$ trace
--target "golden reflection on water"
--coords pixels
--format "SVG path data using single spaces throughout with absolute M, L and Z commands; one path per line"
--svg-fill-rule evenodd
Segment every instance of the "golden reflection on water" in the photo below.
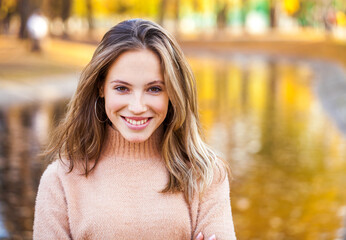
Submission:
M 38 186 L 41 175 L 47 164 L 38 154 L 41 151 L 43 144 L 47 143 L 48 133 L 56 126 L 57 120 L 57 115 L 59 119 L 65 110 L 66 102 L 62 100 L 57 103 L 51 102 L 38 104 L 16 105 L 9 108 L 0 109 L 0 128 L 1 132 L 0 153 L 0 239 L 32 239 L 32 231 L 34 212 L 34 205 Z
M 313 91 L 313 73 L 304 63 L 294 64 L 290 62 L 249 60 L 246 64 L 218 59 L 191 59 L 191 64 L 197 78 L 201 119 L 207 140 L 221 155 L 231 163 L 233 174 L 231 197 L 236 232 L 239 239 L 335 239 L 342 226 L 346 213 L 346 194 L 345 190 L 346 174 L 346 140 L 326 115 Z
M 346 141 L 323 110 L 313 91 L 313 74 L 308 66 L 302 62 L 291 62 L 255 59 L 236 61 L 200 57 L 189 59 L 196 76 L 201 119 L 208 143 L 214 147 L 220 155 L 231 163 L 233 174 L 231 195 L 235 227 L 239 239 L 336 239 L 338 229 L 342 228 L 342 220 L 346 221 L 346 194 L 344 190 L 346 179 Z M 0 215 L 12 239 L 31 239 L 34 201 L 40 176 L 47 165 L 36 155 L 48 140 L 48 133 L 55 127 L 65 111 L 67 100 L 54 103 L 48 101 L 35 104 L 16 106 L 0 110 Z

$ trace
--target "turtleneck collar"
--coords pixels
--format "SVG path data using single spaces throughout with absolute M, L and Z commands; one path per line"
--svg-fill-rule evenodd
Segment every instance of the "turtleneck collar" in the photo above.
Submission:
M 163 126 L 161 125 L 146 141 L 142 142 L 130 142 L 124 138 L 118 130 L 109 125 L 108 125 L 106 129 L 106 134 L 104 146 L 102 150 L 102 155 L 106 157 L 138 160 L 141 159 L 149 159 L 155 157 L 161 157 L 161 144 L 163 137 Z

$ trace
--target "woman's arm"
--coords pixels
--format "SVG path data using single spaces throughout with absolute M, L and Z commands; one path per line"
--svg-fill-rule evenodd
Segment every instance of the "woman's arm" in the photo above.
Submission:
M 228 177 L 225 171 L 220 171 L 216 170 L 214 180 L 212 184 L 206 191 L 200 200 L 198 210 L 198 215 L 197 219 L 196 228 L 193 235 L 193 239 L 196 239 L 197 235 L 202 232 L 204 239 L 208 239 L 215 234 L 217 240 L 234 240 L 236 239 L 232 217 L 230 201 L 229 186 L 229 182 Z
M 41 178 L 36 200 L 35 213 L 33 231 L 33 240 L 44 239 L 60 239 L 62 240 L 67 239 L 71 239 L 70 234 L 67 212 L 67 207 L 63 189 L 60 178 L 57 173 L 58 161 L 48 166 Z

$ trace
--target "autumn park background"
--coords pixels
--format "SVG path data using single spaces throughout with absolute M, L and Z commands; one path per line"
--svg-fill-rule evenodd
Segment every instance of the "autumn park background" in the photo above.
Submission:
M 231 198 L 235 228 L 238 239 L 305 239 L 312 240 L 321 239 L 346 240 L 346 61 L 346 2 L 342 0 L 117 0 L 0 0 L 0 239 L 31 239 L 35 197 L 40 177 L 47 164 L 38 154 L 49 140 L 50 132 L 54 129 L 66 110 L 66 106 L 76 87 L 82 68 L 87 64 L 103 34 L 111 27 L 123 20 L 131 18 L 143 18 L 153 20 L 168 29 L 179 41 L 196 77 L 201 118 L 206 140 L 225 159 L 230 163 L 232 169 Z M 40 13 L 47 26 L 37 24 L 42 36 L 39 42 L 39 48 L 35 48 L 28 27 L 28 20 L 34 13 Z

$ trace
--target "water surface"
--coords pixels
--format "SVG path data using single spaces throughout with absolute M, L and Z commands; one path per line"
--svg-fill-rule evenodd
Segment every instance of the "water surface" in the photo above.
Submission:
M 198 80 L 201 115 L 208 142 L 218 150 L 221 155 L 231 163 L 233 174 L 231 197 L 236 231 L 239 239 L 333 239 L 340 237 L 343 220 L 346 225 L 346 194 L 345 190 L 346 174 L 346 138 L 336 127 L 332 119 L 327 115 L 315 93 L 315 74 L 306 62 L 277 60 L 264 61 L 254 57 L 245 61 L 216 59 L 193 59 L 192 64 Z
M 346 215 L 346 196 L 344 184 L 346 180 L 346 140 L 322 107 L 314 91 L 314 73 L 308 64 L 303 61 L 270 60 L 256 57 L 237 59 L 224 59 L 209 57 L 191 57 L 190 62 L 196 75 L 199 98 L 201 120 L 207 142 L 215 148 L 220 155 L 231 163 L 233 174 L 231 190 L 231 198 L 236 231 L 239 239 L 335 239 Z M 0 110 L 0 238 L 10 234 L 11 239 L 31 239 L 35 196 L 41 175 L 46 166 L 45 160 L 37 155 L 49 139 L 49 132 L 55 127 L 65 111 L 68 100 L 62 96 L 61 100 L 14 105 L 9 107 L 3 106 Z

